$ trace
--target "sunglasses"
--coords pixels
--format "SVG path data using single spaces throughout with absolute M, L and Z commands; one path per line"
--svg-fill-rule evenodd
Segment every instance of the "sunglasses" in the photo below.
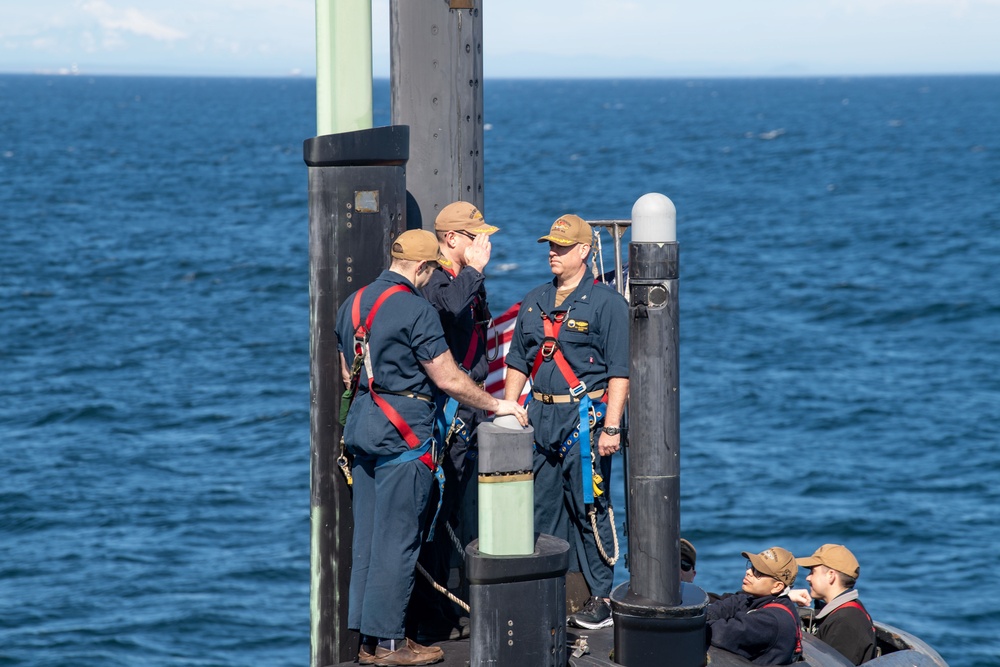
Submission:
M 757 579 L 761 579 L 767 577 L 777 580 L 777 578 L 772 575 L 767 574 L 763 573 L 756 569 L 750 560 L 746 560 L 746 569 L 750 572 L 753 577 Z
M 466 237 L 473 240 L 477 237 L 473 234 L 464 230 L 455 230 L 455 233 Z
M 680 565 L 681 571 L 688 572 L 694 569 L 694 564 L 687 560 L 681 560 Z

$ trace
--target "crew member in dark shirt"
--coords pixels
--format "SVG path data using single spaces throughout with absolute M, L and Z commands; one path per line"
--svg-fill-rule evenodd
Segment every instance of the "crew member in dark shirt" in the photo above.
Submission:
M 459 201 L 443 207 L 435 221 L 435 232 L 441 253 L 446 261 L 433 271 L 428 282 L 420 291 L 439 315 L 449 349 L 461 368 L 479 387 L 483 386 L 489 371 L 489 363 L 486 352 L 487 332 L 491 318 L 487 302 L 484 272 L 492 254 L 490 236 L 499 229 L 486 223 L 481 212 L 471 203 Z M 446 480 L 442 502 L 433 541 L 422 547 L 419 562 L 437 583 L 447 586 L 452 558 L 456 548 L 451 536 L 461 537 L 458 542 L 465 543 L 477 535 L 476 525 L 460 527 L 461 518 L 473 514 L 462 511 L 469 480 L 475 475 L 477 448 L 476 429 L 486 416 L 485 411 L 467 405 L 445 404 L 446 431 L 450 435 L 442 465 Z M 416 625 L 417 640 L 435 641 L 461 638 L 468 635 L 467 619 L 423 578 L 418 578 L 410 605 L 408 625 Z
M 444 659 L 441 648 L 421 646 L 405 635 L 404 621 L 436 466 L 432 451 L 436 396 L 440 391 L 466 404 L 501 415 L 514 414 L 522 425 L 528 425 L 527 412 L 515 402 L 498 400 L 481 389 L 458 368 L 447 346 L 438 315 L 417 290 L 426 285 L 433 270 L 443 259 L 434 235 L 421 229 L 402 233 L 391 246 L 392 264 L 375 281 L 348 297 L 338 310 L 336 331 L 339 341 L 341 368 L 345 385 L 357 390 L 347 414 L 343 437 L 352 460 L 354 533 L 352 547 L 347 627 L 362 633 L 358 663 L 394 666 L 431 664 Z M 344 351 L 354 348 L 357 365 L 348 363 Z
M 874 627 L 870 616 L 862 604 L 854 587 L 860 572 L 859 564 L 852 552 L 842 545 L 825 544 L 810 557 L 797 559 L 797 564 L 810 569 L 810 573 L 806 578 L 811 590 L 799 589 L 790 592 L 789 597 L 802 606 L 808 605 L 814 597 L 816 604 L 813 632 L 817 637 L 836 650 L 857 666 L 875 657 L 877 649 Z
M 743 657 L 758 665 L 785 665 L 795 661 L 801 654 L 801 633 L 795 604 L 788 598 L 787 593 L 797 574 L 797 566 L 793 555 L 785 549 L 773 547 L 758 554 L 741 553 L 748 561 L 742 584 L 742 592 L 725 596 L 707 606 L 705 611 L 710 644 Z

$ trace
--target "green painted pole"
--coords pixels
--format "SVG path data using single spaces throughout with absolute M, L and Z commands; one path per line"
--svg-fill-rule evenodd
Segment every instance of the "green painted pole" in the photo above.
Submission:
M 318 136 L 372 128 L 372 41 L 371 0 L 316 0 L 317 110 L 317 132 Z

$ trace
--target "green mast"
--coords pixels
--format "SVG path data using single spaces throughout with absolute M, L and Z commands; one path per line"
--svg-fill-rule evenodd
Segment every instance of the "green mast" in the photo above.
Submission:
M 317 108 L 317 136 L 372 128 L 372 43 L 371 0 L 316 0 Z

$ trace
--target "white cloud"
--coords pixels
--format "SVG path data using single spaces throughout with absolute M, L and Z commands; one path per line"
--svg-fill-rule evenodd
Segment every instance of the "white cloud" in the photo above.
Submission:
M 102 28 L 112 33 L 120 31 L 132 33 L 139 36 L 149 37 L 157 41 L 171 42 L 187 38 L 186 34 L 154 19 L 131 7 L 119 11 L 104 0 L 88 0 L 80 5 L 83 11 L 92 15 L 98 20 Z M 112 42 L 117 42 L 114 35 L 109 35 Z

